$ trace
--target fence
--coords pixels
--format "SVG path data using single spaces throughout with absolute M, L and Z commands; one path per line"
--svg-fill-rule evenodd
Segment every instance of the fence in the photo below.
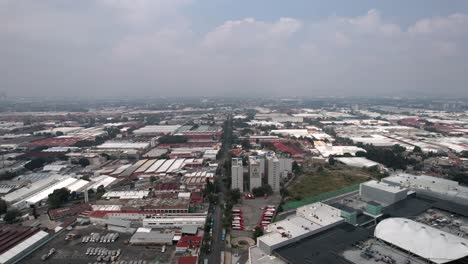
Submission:
M 291 210 L 305 205 L 317 202 L 331 198 L 337 196 L 358 190 L 360 184 L 354 184 L 356 185 L 352 185 L 333 191 L 324 193 L 314 196 L 308 197 L 304 199 L 297 201 L 293 201 L 285 203 L 282 207 L 284 212 L 285 211 Z

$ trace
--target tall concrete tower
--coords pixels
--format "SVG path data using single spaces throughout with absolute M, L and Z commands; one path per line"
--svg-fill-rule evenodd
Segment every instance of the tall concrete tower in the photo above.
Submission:
M 241 193 L 244 192 L 243 185 L 243 168 L 242 159 L 237 158 L 233 158 L 232 160 L 231 173 L 231 189 L 239 189 Z

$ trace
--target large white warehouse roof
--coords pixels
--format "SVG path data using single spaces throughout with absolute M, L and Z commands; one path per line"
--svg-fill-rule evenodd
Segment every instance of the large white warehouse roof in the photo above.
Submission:
M 404 218 L 389 218 L 380 222 L 376 227 L 374 233 L 375 237 L 424 258 L 436 263 L 446 263 L 468 256 L 468 240 L 426 225 Z

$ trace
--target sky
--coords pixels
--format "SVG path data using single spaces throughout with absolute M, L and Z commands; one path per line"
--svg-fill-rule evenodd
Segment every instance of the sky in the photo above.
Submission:
M 21 0 L 0 0 L 0 92 L 4 92 L 8 97 L 137 98 L 201 96 L 304 97 L 329 96 L 468 97 L 468 1 L 462 0 L 398 0 L 386 1 L 364 0 L 348 1 L 280 0 Z

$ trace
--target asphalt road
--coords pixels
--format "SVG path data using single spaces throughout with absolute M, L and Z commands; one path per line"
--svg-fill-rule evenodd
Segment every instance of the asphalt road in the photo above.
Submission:
M 221 240 L 223 226 L 222 225 L 223 216 L 220 204 L 224 204 L 224 194 L 226 191 L 226 187 L 224 184 L 223 179 L 226 177 L 223 166 L 226 159 L 230 157 L 229 154 L 231 147 L 231 137 L 225 139 L 222 149 L 223 153 L 219 161 L 219 165 L 221 169 L 221 174 L 217 175 L 218 179 L 218 187 L 220 191 L 218 194 L 218 202 L 213 213 L 214 219 L 213 235 L 212 237 L 210 254 L 208 259 L 210 264 L 216 264 L 223 263 L 224 260 L 221 261 L 221 252 L 225 250 L 225 242 Z M 224 128 L 232 131 L 232 120 L 231 116 L 228 116 L 228 125 Z

